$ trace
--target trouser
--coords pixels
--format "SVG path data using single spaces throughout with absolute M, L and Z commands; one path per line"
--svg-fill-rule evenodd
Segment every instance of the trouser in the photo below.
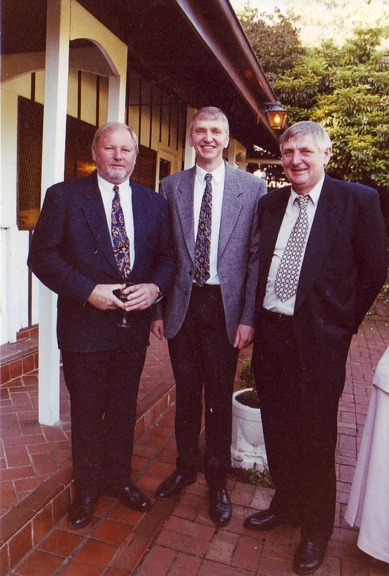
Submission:
M 284 317 L 284 321 L 275 322 L 267 315 L 261 317 L 253 346 L 253 365 L 261 407 L 264 436 L 270 473 L 276 488 L 270 508 L 276 513 L 301 526 L 303 536 L 322 538 L 326 542 L 330 537 L 333 529 L 336 497 L 335 451 L 337 439 L 337 416 L 339 396 L 332 391 L 341 389 L 338 383 L 334 386 L 323 373 L 321 381 L 305 381 L 302 370 L 293 330 L 293 319 Z
M 178 456 L 177 467 L 182 473 L 193 474 L 201 468 L 201 458 L 199 450 L 199 437 L 201 429 L 202 411 L 202 397 L 204 389 L 205 427 L 205 439 L 206 447 L 203 460 L 205 476 L 209 486 L 215 489 L 225 488 L 226 478 L 231 465 L 232 405 L 232 393 L 239 351 L 229 343 L 226 327 L 224 310 L 220 287 L 206 285 L 200 288 L 194 286 L 187 314 L 181 329 L 175 337 L 169 340 L 169 349 L 176 386 L 176 406 L 175 429 Z
M 138 353 L 130 353 L 118 349 L 89 353 L 62 352 L 64 376 L 70 394 L 73 468 L 74 479 L 85 485 L 103 485 L 110 482 L 126 484 L 130 478 L 136 413 L 137 397 L 140 378 L 145 361 L 146 349 Z

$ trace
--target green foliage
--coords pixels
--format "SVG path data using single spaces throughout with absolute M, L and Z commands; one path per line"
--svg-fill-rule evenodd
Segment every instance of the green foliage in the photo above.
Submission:
M 304 120 L 313 120 L 322 124 L 327 130 L 333 143 L 333 153 L 327 172 L 335 178 L 363 183 L 378 189 L 384 202 L 389 205 L 389 50 L 382 48 L 383 42 L 389 40 L 389 26 L 355 29 L 353 34 L 342 46 L 338 46 L 331 40 L 324 40 L 320 46 L 305 48 L 301 44 L 296 26 L 298 19 L 290 11 L 286 17 L 277 10 L 273 16 L 260 14 L 248 4 L 239 15 L 243 27 L 281 103 L 288 111 L 288 124 Z
M 387 29 L 358 29 L 343 47 L 337 47 L 330 41 L 324 42 L 321 47 L 306 49 L 305 53 L 299 57 L 291 68 L 273 78 L 275 91 L 282 104 L 288 111 L 288 124 L 303 120 L 314 120 L 321 123 L 328 131 L 333 143 L 333 155 L 328 168 L 329 174 L 337 178 L 364 183 L 379 189 L 381 193 L 389 193 L 389 51 L 380 49 L 380 41 L 389 36 Z
M 270 15 L 260 14 L 258 10 L 252 7 L 247 3 L 241 11 L 237 11 L 238 17 L 254 51 L 256 54 L 270 81 L 274 80 L 281 74 L 290 69 L 299 58 L 304 54 L 305 50 L 300 42 L 298 30 L 296 26 L 298 19 L 292 12 L 287 16 L 283 15 L 279 9 L 275 10 L 274 14 Z
M 260 403 L 256 389 L 255 380 L 251 365 L 251 358 L 245 358 L 242 363 L 241 369 L 239 373 L 239 377 L 241 381 L 241 387 L 247 389 L 238 395 L 237 395 L 236 399 L 242 404 L 254 408 L 260 408 Z
M 246 358 L 242 361 L 242 365 L 239 373 L 239 377 L 241 381 L 242 388 L 255 388 L 255 381 L 253 371 L 251 365 L 251 358 Z
M 231 475 L 241 482 L 258 486 L 267 487 L 274 487 L 269 471 L 266 467 L 261 473 L 257 470 L 255 465 L 251 470 L 247 470 L 240 468 L 231 468 Z

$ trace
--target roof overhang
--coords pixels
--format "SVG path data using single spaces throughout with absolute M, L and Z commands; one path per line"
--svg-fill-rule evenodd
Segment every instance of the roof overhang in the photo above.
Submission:
M 231 135 L 247 146 L 256 145 L 273 152 L 278 150 L 277 134 L 272 130 L 262 109 L 265 102 L 275 101 L 276 97 L 255 55 L 228 0 L 78 0 L 80 4 L 90 12 L 129 47 L 129 65 L 156 81 L 161 87 L 175 94 L 186 103 L 196 108 L 212 105 L 223 109 L 230 120 Z M 44 51 L 46 34 L 46 0 L 2 0 L 2 27 L 3 33 L 2 48 L 4 54 L 17 54 Z

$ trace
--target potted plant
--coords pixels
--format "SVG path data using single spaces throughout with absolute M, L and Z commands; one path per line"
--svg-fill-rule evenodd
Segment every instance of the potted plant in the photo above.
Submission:
M 267 470 L 267 461 L 262 426 L 260 404 L 255 387 L 255 382 L 251 367 L 251 360 L 247 358 L 243 360 L 239 376 L 243 389 L 234 392 L 232 400 L 233 404 L 232 435 L 231 453 L 233 469 L 254 470 L 260 474 Z

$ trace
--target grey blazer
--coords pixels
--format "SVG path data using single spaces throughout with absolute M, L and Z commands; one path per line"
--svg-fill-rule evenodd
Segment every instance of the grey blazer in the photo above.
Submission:
M 258 260 L 259 238 L 258 213 L 258 200 L 267 192 L 265 180 L 233 168 L 226 163 L 225 178 L 217 258 L 218 270 L 225 313 L 227 330 L 230 343 L 233 344 L 238 324 L 253 326 L 256 290 L 259 264 Z M 173 232 L 175 258 L 177 269 L 172 288 L 164 300 L 163 313 L 165 337 L 171 338 L 175 336 L 182 325 L 187 312 L 193 284 L 195 239 L 193 207 L 196 168 L 189 169 L 165 178 L 162 182 L 161 193 L 168 201 Z

